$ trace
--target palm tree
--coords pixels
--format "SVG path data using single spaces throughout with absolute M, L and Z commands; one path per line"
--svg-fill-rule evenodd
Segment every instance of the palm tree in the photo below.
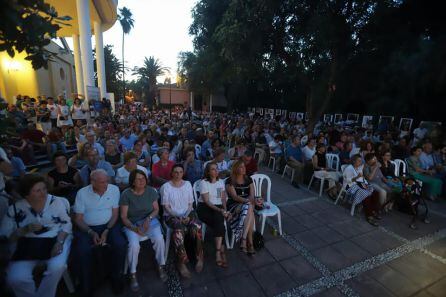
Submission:
M 129 34 L 131 30 L 134 26 L 134 19 L 132 18 L 132 14 L 130 10 L 128 8 L 124 7 L 119 9 L 119 13 L 118 18 L 121 25 L 123 31 L 122 40 L 122 72 L 123 94 L 123 98 L 125 98 L 125 75 L 124 44 L 124 40 L 125 34 Z
M 156 96 L 157 82 L 157 77 L 161 76 L 165 74 L 165 72 L 169 72 L 169 68 L 162 66 L 161 62 L 157 59 L 152 56 L 144 58 L 143 67 L 135 67 L 133 74 L 137 75 L 139 80 L 140 80 L 143 87 L 143 91 L 145 94 L 145 99 L 148 105 L 151 107 Z

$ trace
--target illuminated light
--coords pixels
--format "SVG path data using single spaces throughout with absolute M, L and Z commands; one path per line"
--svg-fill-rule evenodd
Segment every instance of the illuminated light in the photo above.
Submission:
M 18 71 L 22 69 L 22 65 L 19 61 L 15 60 L 6 60 L 5 62 L 6 70 L 7 68 L 8 72 L 10 71 Z

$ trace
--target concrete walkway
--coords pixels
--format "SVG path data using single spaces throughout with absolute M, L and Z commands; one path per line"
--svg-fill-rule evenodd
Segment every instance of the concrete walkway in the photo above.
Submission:
M 276 218 L 270 219 L 270 225 L 264 230 L 265 247 L 253 257 L 248 256 L 239 251 L 237 243 L 233 250 L 227 252 L 229 268 L 225 269 L 217 267 L 215 263 L 215 252 L 211 236 L 206 236 L 204 271 L 200 274 L 193 273 L 193 277 L 188 280 L 182 280 L 175 271 L 173 263 L 169 265 L 169 280 L 166 285 L 160 282 L 155 271 L 153 252 L 147 243 L 142 246 L 138 275 L 141 291 L 133 294 L 128 287 L 122 296 L 225 296 L 229 297 L 248 296 L 404 296 L 446 296 L 446 201 L 429 203 L 431 224 L 418 223 L 418 230 L 408 229 L 409 216 L 396 211 L 384 215 L 379 227 L 373 227 L 365 221 L 361 213 L 351 217 L 348 206 L 335 205 L 332 201 L 324 197 L 320 199 L 315 192 L 295 188 L 291 186 L 288 179 L 281 179 L 279 175 L 263 170 L 272 178 L 272 199 L 282 210 L 283 235 L 274 236 L 272 231 L 276 223 Z M 112 296 L 108 286 L 103 285 L 96 296 Z

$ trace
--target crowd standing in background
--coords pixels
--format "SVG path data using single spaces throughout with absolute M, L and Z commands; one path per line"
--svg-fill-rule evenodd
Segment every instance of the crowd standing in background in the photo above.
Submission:
M 409 133 L 403 133 L 392 125 L 380 126 L 375 130 L 358 127 L 351 123 L 328 124 L 319 121 L 310 132 L 306 121 L 279 116 L 273 118 L 251 113 L 215 113 L 193 112 L 188 108 L 177 107 L 171 114 L 165 110 L 151 110 L 143 104 L 117 104 L 113 113 L 109 100 L 89 105 L 77 98 L 72 101 L 64 98 L 33 98 L 18 95 L 16 105 L 1 104 L 1 120 L 11 126 L 2 137 L 0 152 L 0 233 L 16 246 L 6 270 L 6 282 L 16 296 L 54 296 L 60 279 L 65 270 L 69 256 L 73 259 L 73 270 L 81 295 L 90 296 L 95 292 L 91 276 L 98 270 L 98 250 L 106 249 L 110 260 L 100 262 L 108 266 L 113 292 L 118 293 L 123 289 L 123 271 L 130 272 L 130 289 L 137 291 L 139 287 L 136 275 L 141 239 L 147 237 L 152 242 L 161 281 L 166 281 L 166 246 L 163 231 L 168 229 L 179 273 L 187 279 L 192 275 L 188 267 L 191 254 L 186 252 L 185 237 L 193 241 L 195 270 L 199 274 L 203 268 L 202 222 L 208 226 L 214 236 L 216 265 L 224 269 L 228 266 L 223 239 L 227 231 L 239 243 L 241 252 L 251 255 L 255 254 L 254 240 L 255 210 L 263 207 L 262 197 L 255 197 L 252 175 L 258 173 L 260 165 L 273 158 L 273 170 L 281 174 L 287 166 L 294 170 L 292 184 L 299 188 L 312 177 L 328 180 L 327 194 L 335 200 L 343 183 L 351 204 L 363 206 L 367 221 L 376 227 L 381 216 L 392 209 L 396 201 L 408 193 L 406 179 L 396 175 L 393 159 L 401 159 L 407 163 L 407 180 L 421 181 L 423 197 L 433 200 L 445 198 L 446 166 L 446 142 L 437 128 L 430 131 L 422 126 Z M 32 274 L 37 263 L 46 267 L 37 289 Z M 327 154 L 337 154 L 340 163 L 335 168 L 327 162 Z M 44 170 L 38 160 L 39 155 L 52 162 L 50 170 Z M 193 191 L 197 191 L 198 201 L 194 201 Z M 416 228 L 415 221 L 411 221 L 410 228 Z M 39 176 L 31 173 L 40 169 Z

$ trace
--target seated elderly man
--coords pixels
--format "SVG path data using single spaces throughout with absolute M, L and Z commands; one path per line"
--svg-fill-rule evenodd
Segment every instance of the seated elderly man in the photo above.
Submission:
M 119 205 L 120 193 L 118 187 L 109 183 L 109 178 L 106 171 L 102 169 L 98 169 L 91 172 L 90 176 L 91 184 L 79 190 L 77 194 L 74 207 L 75 216 L 74 220 L 77 227 L 75 234 L 76 242 L 73 249 L 76 268 L 80 282 L 81 294 L 88 296 L 92 296 L 92 267 L 93 263 L 98 264 L 93 260 L 94 250 L 103 251 L 99 248 L 106 246 L 109 258 L 105 263 L 109 265 L 108 269 L 104 269 L 104 271 L 109 271 L 112 283 L 112 288 L 114 293 L 120 293 L 123 288 L 123 281 L 122 274 L 126 253 L 127 245 L 119 224 L 117 224 L 119 212 Z
M 94 148 L 90 148 L 86 154 L 87 160 L 87 164 L 82 167 L 79 173 L 83 186 L 86 186 L 90 184 L 90 176 L 91 172 L 97 169 L 103 169 L 111 179 L 112 183 L 115 175 L 115 171 L 114 171 L 112 166 L 108 161 L 100 160 L 98 151 Z
M 103 146 L 98 142 L 96 140 L 96 136 L 95 132 L 91 131 L 89 131 L 86 136 L 87 141 L 90 145 L 90 146 L 98 151 L 100 157 L 103 158 L 104 156 L 105 151 Z

